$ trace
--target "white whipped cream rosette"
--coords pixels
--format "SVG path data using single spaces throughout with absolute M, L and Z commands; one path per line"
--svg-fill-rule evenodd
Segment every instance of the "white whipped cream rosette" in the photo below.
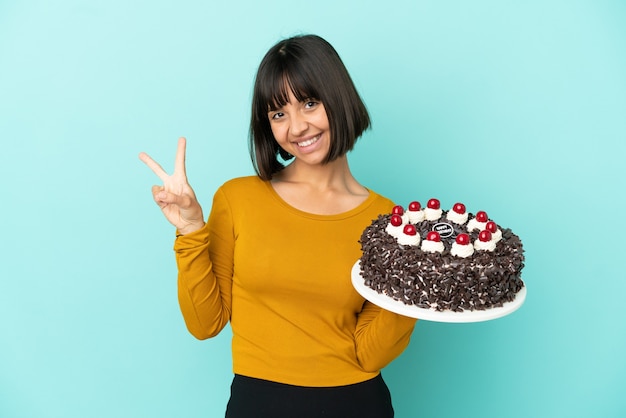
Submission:
M 461 203 L 456 203 L 448 213 L 447 212 L 446 218 L 452 222 L 461 225 L 467 222 L 468 216 L 469 215 L 466 211 L 465 205 Z
M 459 214 L 459 213 L 453 211 L 449 211 L 447 214 L 446 218 L 451 221 L 457 224 L 461 225 L 467 222 L 468 217 L 468 213 Z
M 474 254 L 474 247 L 471 243 L 469 244 L 459 244 L 455 242 L 452 245 L 450 253 L 454 256 L 462 258 L 466 258 Z
M 440 207 L 440 203 L 438 199 L 431 198 L 428 202 L 426 208 L 424 208 L 425 219 L 429 221 L 433 221 L 437 220 L 441 218 L 443 212 Z
M 494 251 L 496 247 L 496 242 L 492 238 L 492 233 L 487 230 L 482 230 L 477 238 L 474 243 L 475 250 L 490 251 Z
M 397 239 L 402 235 L 403 235 L 404 223 L 401 216 L 397 214 L 391 216 L 389 221 L 385 229 L 387 233 Z
M 408 210 L 404 213 L 403 218 L 403 222 L 408 223 L 416 224 L 424 220 L 425 219 L 425 215 L 424 210 L 418 210 L 416 211 Z
M 413 224 L 407 223 L 409 224 L 404 225 L 403 231 L 396 239 L 400 245 L 411 246 L 415 246 L 419 245 L 420 239 L 417 229 Z
M 444 248 L 444 246 L 443 242 L 439 241 L 423 240 L 421 246 L 421 250 L 425 252 L 435 253 L 439 253 L 443 252 Z
M 436 253 L 442 253 L 444 249 L 444 245 L 441 241 L 439 233 L 434 231 L 432 231 L 427 234 L 427 238 L 423 241 L 422 240 L 421 250 L 425 252 Z
M 496 247 L 496 243 L 492 240 L 488 241 L 482 241 L 478 239 L 474 241 L 474 247 L 476 250 L 489 251 L 494 251 Z
M 444 248 L 443 242 L 441 242 L 441 237 L 437 231 L 431 231 L 426 235 L 426 239 L 422 243 L 422 251 L 429 253 L 442 253 Z
M 477 230 L 481 231 L 485 229 L 488 221 L 489 220 L 487 214 L 483 211 L 479 211 L 474 218 L 473 218 L 468 222 L 467 227 L 468 232 L 473 232 L 471 231 Z
M 418 234 L 412 235 L 407 234 L 403 232 L 397 237 L 396 237 L 399 244 L 404 245 L 415 246 L 419 245 L 420 241 L 420 237 Z
M 446 218 L 451 221 L 457 224 L 462 225 L 466 222 L 467 222 L 468 217 L 468 213 L 467 212 L 463 213 L 458 213 L 452 210 L 447 213 Z
M 424 211 L 425 219 L 429 221 L 433 221 L 437 220 L 441 218 L 443 211 L 440 209 L 426 208 L 422 211 Z
M 424 220 L 425 217 L 424 212 L 419 201 L 413 201 L 409 203 L 409 204 L 403 216 L 406 223 L 416 224 Z
M 469 235 L 464 233 L 460 233 L 456 238 L 452 245 L 450 253 L 454 256 L 462 258 L 466 258 L 470 256 L 474 253 L 474 247 L 471 242 L 471 239 Z
M 499 242 L 502 238 L 502 232 L 499 228 L 496 223 L 492 221 L 488 221 L 486 224 L 485 229 L 489 231 L 492 235 L 491 238 L 495 243 Z
M 477 218 L 473 218 L 468 222 L 467 227 L 468 232 L 471 232 L 475 230 L 484 230 L 486 225 L 486 222 L 480 222 L 475 219 Z
M 403 236 L 403 225 L 398 226 L 394 226 L 390 222 L 385 229 L 388 234 L 396 238 L 399 238 L 402 234 Z

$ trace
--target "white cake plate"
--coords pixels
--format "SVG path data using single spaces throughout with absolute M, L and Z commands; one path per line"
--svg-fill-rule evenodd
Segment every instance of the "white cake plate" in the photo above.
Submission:
M 352 283 L 354 287 L 360 295 L 369 301 L 382 308 L 398 314 L 418 319 L 438 322 L 457 323 L 464 323 L 479 322 L 496 319 L 510 314 L 517 310 L 524 302 L 526 295 L 526 286 L 522 287 L 513 301 L 504 303 L 502 307 L 496 307 L 485 310 L 465 311 L 461 312 L 445 311 L 440 312 L 433 309 L 420 308 L 413 305 L 407 305 L 390 297 L 380 293 L 365 285 L 360 273 L 360 261 L 356 261 L 351 271 Z

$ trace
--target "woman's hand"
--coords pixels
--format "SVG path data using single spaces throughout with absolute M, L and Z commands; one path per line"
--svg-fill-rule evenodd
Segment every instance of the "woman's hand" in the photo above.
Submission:
M 152 189 L 153 198 L 158 205 L 169 222 L 176 227 L 179 233 L 184 235 L 202 228 L 205 224 L 202 209 L 196 198 L 194 191 L 188 183 L 186 175 L 185 160 L 186 138 L 179 138 L 178 145 L 175 161 L 174 171 L 172 175 L 168 175 L 159 164 L 144 152 L 140 153 L 139 157 L 163 182 L 163 186 L 153 186 Z

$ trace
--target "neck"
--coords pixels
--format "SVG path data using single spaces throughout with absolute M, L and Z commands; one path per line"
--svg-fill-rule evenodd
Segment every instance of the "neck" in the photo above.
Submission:
M 346 212 L 362 203 L 369 196 L 369 191 L 358 183 L 351 173 L 349 169 L 346 157 L 344 156 L 328 164 L 320 165 L 306 165 L 297 160 L 283 170 L 271 181 L 274 189 L 282 199 L 295 208 L 311 213 L 322 214 L 334 214 Z
M 331 162 L 326 164 L 311 165 L 305 164 L 297 160 L 285 168 L 275 179 L 276 182 L 284 182 L 305 184 L 312 188 L 322 191 L 328 189 L 341 189 L 357 183 L 350 170 L 346 156 L 342 156 Z

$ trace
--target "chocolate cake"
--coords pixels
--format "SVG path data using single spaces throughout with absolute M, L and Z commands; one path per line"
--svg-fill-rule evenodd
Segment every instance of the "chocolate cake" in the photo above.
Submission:
M 482 211 L 475 214 L 465 212 L 465 205 L 457 202 L 450 211 L 441 210 L 438 199 L 430 199 L 425 209 L 417 202 L 411 202 L 406 211 L 400 206 L 396 206 L 390 214 L 381 215 L 364 230 L 360 239 L 362 254 L 360 266 L 365 285 L 395 300 L 424 309 L 461 312 L 495 308 L 513 300 L 524 285 L 521 279 L 521 271 L 524 266 L 523 248 L 520 238 L 507 228 L 501 228 Z

